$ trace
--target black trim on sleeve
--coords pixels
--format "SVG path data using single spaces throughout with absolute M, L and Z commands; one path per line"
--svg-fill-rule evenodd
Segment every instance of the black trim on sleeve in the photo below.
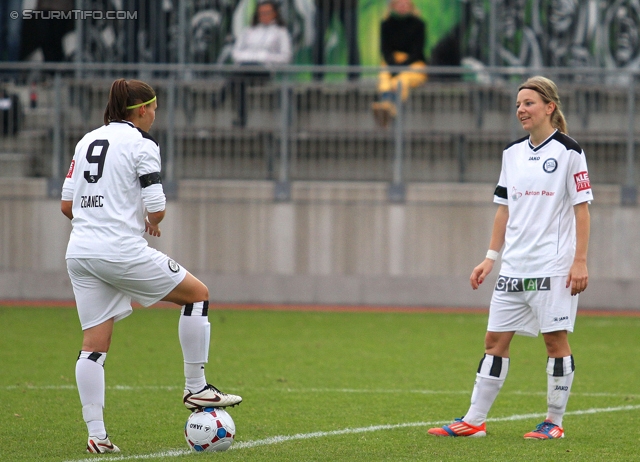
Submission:
M 499 185 L 497 185 L 495 191 L 494 190 L 494 195 L 500 198 L 504 199 L 508 199 L 507 188 Z
M 159 146 L 158 142 L 148 133 L 138 127 L 136 127 L 138 131 L 139 131 L 143 138 L 148 139 L 152 141 L 157 145 L 155 146 Z
M 162 184 L 162 180 L 161 176 L 159 172 L 153 172 L 155 173 L 151 173 L 140 176 L 139 179 L 141 186 L 143 189 L 154 184 Z
M 558 131 L 551 137 L 554 139 L 564 145 L 566 149 L 576 151 L 579 155 L 583 152 L 580 146 L 574 139 L 567 135 Z

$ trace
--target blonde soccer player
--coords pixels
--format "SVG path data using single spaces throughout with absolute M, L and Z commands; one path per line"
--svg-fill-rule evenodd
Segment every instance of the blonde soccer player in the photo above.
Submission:
M 529 135 L 508 145 L 503 152 L 501 173 L 494 195 L 494 202 L 498 204 L 488 251 L 485 259 L 473 269 L 470 280 L 473 290 L 477 289 L 492 270 L 500 251 L 504 247 L 501 266 L 491 301 L 485 343 L 485 353 L 479 365 L 468 411 L 463 417 L 448 425 L 428 430 L 430 434 L 440 436 L 485 437 L 487 416 L 508 374 L 510 359 L 510 344 L 515 334 L 535 336 L 542 332 L 547 352 L 547 417 L 534 430 L 525 434 L 523 438 L 545 440 L 565 437 L 563 420 L 574 377 L 575 363 L 568 340 L 568 333 L 573 331 L 579 295 L 588 285 L 587 254 L 590 229 L 589 203 L 593 199 L 585 155 L 578 143 L 567 135 L 566 121 L 562 113 L 556 84 L 547 78 L 536 75 L 520 85 L 516 103 L 516 117 Z

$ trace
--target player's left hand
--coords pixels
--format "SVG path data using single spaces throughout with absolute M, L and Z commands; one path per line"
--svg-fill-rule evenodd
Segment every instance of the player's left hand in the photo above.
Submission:
M 588 284 L 588 274 L 586 262 L 578 261 L 574 261 L 572 265 L 568 276 L 566 282 L 566 288 L 571 287 L 571 296 L 576 295 L 582 292 L 587 288 Z
M 149 221 L 145 219 L 145 231 L 150 235 L 156 237 L 160 237 L 161 235 L 161 231 L 159 227 L 159 225 L 152 225 Z

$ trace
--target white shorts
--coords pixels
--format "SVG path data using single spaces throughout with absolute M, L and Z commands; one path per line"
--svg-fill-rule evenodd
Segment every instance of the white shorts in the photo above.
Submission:
M 566 276 L 540 278 L 511 278 L 499 275 L 491 301 L 487 331 L 494 332 L 516 332 L 517 334 L 536 337 L 540 332 L 545 333 L 565 330 L 569 332 L 573 332 L 577 311 L 578 295 L 571 296 L 571 288 L 566 288 Z
M 83 330 L 93 327 L 113 318 L 117 321 L 132 313 L 131 299 L 146 307 L 158 302 L 168 294 L 185 278 L 187 271 L 163 253 L 147 246 L 144 251 L 125 261 L 113 261 L 97 258 L 67 258 L 67 266 L 74 292 L 81 325 Z

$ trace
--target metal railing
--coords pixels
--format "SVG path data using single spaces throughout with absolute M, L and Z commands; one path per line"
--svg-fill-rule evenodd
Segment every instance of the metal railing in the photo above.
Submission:
M 31 159 L 30 175 L 50 177 L 51 195 L 57 195 L 76 143 L 84 134 L 102 124 L 102 115 L 112 80 L 120 77 L 144 79 L 155 87 L 160 107 L 151 133 L 160 143 L 168 189 L 181 179 L 247 179 L 274 180 L 274 200 L 289 200 L 291 180 L 388 181 L 390 201 L 403 201 L 407 181 L 496 182 L 499 171 L 501 150 L 506 143 L 524 134 L 514 116 L 516 86 L 529 75 L 545 74 L 558 82 L 570 131 L 585 150 L 594 182 L 620 184 L 624 203 L 635 204 L 638 176 L 635 166 L 636 134 L 640 129 L 637 113 L 636 71 L 628 70 L 487 68 L 482 70 L 482 78 L 468 68 L 428 68 L 430 82 L 413 90 L 406 103 L 397 98 L 398 114 L 390 128 L 379 128 L 371 115 L 371 105 L 375 100 L 377 67 L 337 66 L 283 66 L 270 68 L 268 77 L 245 86 L 246 121 L 238 121 L 239 97 L 235 83 L 240 74 L 263 73 L 266 69 L 225 65 L 85 64 L 81 72 L 72 64 L 3 63 L 0 67 L 6 92 L 20 96 L 24 113 L 18 134 L 5 133 L 0 139 L 0 153 L 22 153 Z M 313 80 L 312 75 L 322 72 L 335 75 L 359 74 L 359 80 L 335 79 Z M 618 85 L 604 85 L 614 79 Z M 447 74 L 447 81 L 437 78 Z

